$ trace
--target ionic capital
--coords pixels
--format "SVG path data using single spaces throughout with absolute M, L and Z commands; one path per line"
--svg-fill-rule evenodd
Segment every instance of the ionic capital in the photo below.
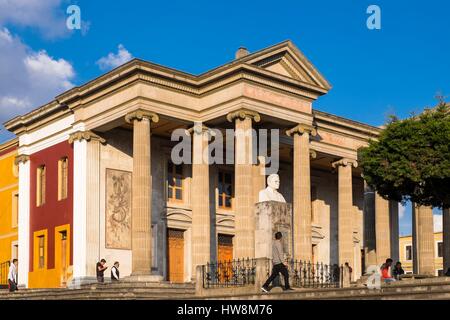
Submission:
M 91 131 L 77 131 L 71 134 L 70 135 L 68 141 L 70 144 L 74 143 L 76 141 L 80 141 L 85 140 L 89 142 L 90 141 L 97 141 L 103 144 L 106 143 L 106 140 L 98 135 Z
M 317 135 L 317 131 L 313 126 L 306 124 L 299 124 L 293 128 L 286 131 L 286 133 L 288 136 L 292 136 L 295 134 L 299 134 L 301 135 L 305 133 L 315 136 Z
M 260 122 L 261 119 L 259 113 L 257 112 L 245 109 L 242 109 L 240 110 L 228 113 L 226 118 L 229 122 L 233 122 L 236 118 L 243 120 L 247 118 L 249 118 L 253 120 L 256 123 Z
M 309 151 L 310 155 L 311 160 L 312 159 L 314 159 L 318 156 L 317 155 L 316 151 L 310 149 Z
M 354 167 L 355 169 L 358 165 L 357 161 L 352 159 L 347 158 L 343 158 L 339 160 L 332 163 L 332 167 L 335 168 L 339 166 L 347 166 L 349 165 Z
M 132 124 L 134 120 L 140 121 L 144 119 L 145 118 L 150 120 L 150 122 L 154 122 L 155 123 L 159 122 L 159 117 L 156 113 L 149 111 L 141 109 L 139 109 L 129 113 L 125 116 L 125 121 L 128 123 Z
M 185 131 L 187 135 L 192 135 L 193 133 L 198 134 L 206 133 L 207 134 L 211 136 L 215 136 L 215 132 L 213 130 L 206 126 L 200 123 L 196 123 L 195 125 Z
M 15 165 L 19 165 L 21 163 L 26 163 L 30 159 L 29 155 L 19 155 L 17 156 L 16 156 L 14 161 Z

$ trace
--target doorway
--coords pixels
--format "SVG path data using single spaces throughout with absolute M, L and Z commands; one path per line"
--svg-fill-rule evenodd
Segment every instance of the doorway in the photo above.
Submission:
M 168 281 L 175 283 L 180 283 L 184 282 L 184 230 L 172 229 L 167 229 L 167 254 L 168 264 L 167 262 L 168 270 L 167 274 L 168 276 Z

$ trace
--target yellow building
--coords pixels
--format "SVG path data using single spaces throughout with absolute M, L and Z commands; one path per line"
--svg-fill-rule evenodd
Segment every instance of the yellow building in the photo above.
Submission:
M 0 265 L 4 266 L 0 270 L 0 280 L 2 283 L 6 281 L 6 273 L 8 269 L 5 264 L 18 256 L 18 172 L 18 168 L 15 164 L 15 159 L 17 152 L 18 140 L 16 139 L 0 144 Z
M 399 238 L 399 245 L 400 259 L 403 268 L 407 274 L 413 274 L 413 255 L 412 236 L 410 235 L 408 236 L 403 236 Z M 435 269 L 435 275 L 438 276 L 438 275 L 442 276 L 444 272 L 443 267 L 443 232 L 434 232 L 434 249 L 435 257 L 434 261 Z

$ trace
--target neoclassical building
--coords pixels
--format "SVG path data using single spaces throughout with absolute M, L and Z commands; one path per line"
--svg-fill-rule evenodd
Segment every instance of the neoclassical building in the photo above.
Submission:
M 195 277 L 195 266 L 212 261 L 254 257 L 254 208 L 259 190 L 265 188 L 264 168 L 267 159 L 258 154 L 255 161 L 215 164 L 205 164 L 198 152 L 192 152 L 192 163 L 176 164 L 170 155 L 177 142 L 170 138 L 175 129 L 186 129 L 194 149 L 199 146 L 207 147 L 205 127 L 222 131 L 229 129 L 278 129 L 280 191 L 293 208 L 294 241 L 293 252 L 296 259 L 335 264 L 349 263 L 354 270 L 353 276 L 356 280 L 368 265 L 380 263 L 389 256 L 398 259 L 398 204 L 386 201 L 365 186 L 357 160 L 357 149 L 379 134 L 379 128 L 313 109 L 314 101 L 329 91 L 332 86 L 289 40 L 251 54 L 242 48 L 237 51 L 235 60 L 200 75 L 194 75 L 145 61 L 135 59 L 83 85 L 69 90 L 42 107 L 6 122 L 5 127 L 18 136 L 19 144 L 16 162 L 19 166 L 19 282 L 30 287 L 62 286 L 70 279 L 91 279 L 95 277 L 95 263 L 104 257 L 110 266 L 115 261 L 121 262 L 121 275 L 148 276 L 174 282 L 189 282 Z M 260 137 L 251 135 L 234 137 L 235 150 L 245 150 L 225 157 L 250 159 L 251 146 L 261 144 Z M 190 130 L 196 122 L 202 122 L 201 130 Z

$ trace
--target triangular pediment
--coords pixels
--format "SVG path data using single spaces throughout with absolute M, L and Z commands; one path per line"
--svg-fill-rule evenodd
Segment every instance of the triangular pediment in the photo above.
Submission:
M 246 57 L 242 58 L 243 62 L 256 66 L 268 71 L 318 87 L 324 90 L 328 90 L 332 87 L 328 82 L 304 55 L 291 41 L 286 41 L 279 44 L 252 54 Z

